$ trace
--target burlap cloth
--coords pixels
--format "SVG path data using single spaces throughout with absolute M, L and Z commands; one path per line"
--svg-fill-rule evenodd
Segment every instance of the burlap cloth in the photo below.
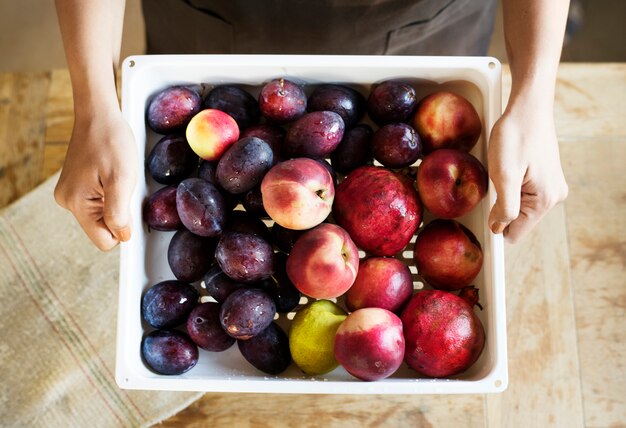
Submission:
M 155 392 L 121 390 L 114 381 L 119 250 L 103 253 L 93 247 L 69 212 L 56 206 L 52 194 L 58 176 L 53 176 L 29 194 L 0 212 L 0 304 L 1 318 L 0 357 L 1 380 L 0 397 L 0 426 L 31 427 L 98 427 L 147 426 L 163 420 L 184 408 L 200 397 L 201 393 Z

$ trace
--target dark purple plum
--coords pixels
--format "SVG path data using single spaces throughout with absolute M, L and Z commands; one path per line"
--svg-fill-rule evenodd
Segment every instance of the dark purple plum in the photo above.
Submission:
M 224 198 L 226 210 L 225 214 L 227 218 L 233 210 L 239 205 L 242 194 L 234 194 L 230 193 L 220 187 L 219 183 L 215 185 L 220 191 Z
M 287 79 L 280 78 L 270 81 L 263 86 L 260 92 L 258 100 L 259 107 L 263 116 L 271 123 L 278 124 L 283 124 L 291 121 L 303 115 L 306 110 L 307 100 L 306 95 L 301 86 Z
M 218 163 L 204 160 L 200 164 L 198 170 L 198 177 L 213 184 L 218 184 L 216 176 L 216 172 L 217 164 Z
M 170 242 L 168 249 L 168 263 L 175 277 L 181 281 L 194 282 L 200 280 L 205 273 L 209 270 L 214 260 L 215 243 L 215 239 L 202 237 L 194 234 L 186 229 L 182 229 L 175 233 Z
M 275 164 L 285 159 L 283 151 L 283 144 L 286 133 L 285 129 L 277 125 L 265 124 L 259 124 L 247 128 L 240 133 L 240 138 L 251 137 L 257 137 L 269 144 L 273 152 L 274 165 Z
M 275 266 L 274 253 L 271 245 L 264 239 L 258 236 L 246 233 L 234 232 L 229 232 L 223 234 L 218 243 L 215 253 L 216 260 L 222 271 L 234 280 L 246 283 L 253 283 L 270 277 L 274 272 Z
M 148 104 L 146 112 L 146 120 L 149 127 L 154 131 L 160 134 L 168 134 L 183 130 L 193 116 L 201 110 L 202 99 L 198 92 L 186 86 L 171 86 L 160 91 L 151 98 Z
M 143 213 L 144 220 L 150 229 L 162 231 L 173 231 L 183 227 L 177 211 L 176 202 L 176 186 L 166 186 L 156 191 L 149 196 L 144 206 Z
M 368 97 L 368 113 L 370 118 L 379 126 L 383 126 L 391 123 L 406 122 L 415 109 L 419 100 L 414 89 L 408 83 L 398 80 L 387 80 L 375 86 Z
M 300 301 L 301 294 L 289 278 L 286 271 L 287 255 L 283 253 L 275 253 L 276 267 L 275 272 L 270 278 L 266 279 L 259 283 L 260 287 L 271 295 L 275 302 L 277 312 L 282 313 L 288 313 L 297 307 Z
M 248 285 L 234 280 L 225 274 L 218 265 L 215 265 L 203 276 L 201 284 L 206 290 L 208 295 L 220 303 L 224 301 L 231 293 L 240 288 L 248 287 Z
M 220 321 L 223 328 L 227 334 L 236 339 L 241 340 L 246 340 L 260 333 L 268 327 L 272 321 L 276 312 L 276 307 L 274 301 L 270 295 L 262 290 L 254 288 L 243 288 L 237 290 L 230 294 L 222 304 L 220 312 Z
M 277 223 L 273 223 L 271 230 L 271 240 L 281 252 L 290 253 L 296 241 L 306 230 L 295 230 L 286 228 L 282 226 Z
M 229 114 L 237 123 L 241 130 L 257 123 L 261 116 L 257 101 L 250 93 L 240 87 L 229 85 L 221 85 L 214 88 L 207 94 L 203 102 L 203 107 L 217 109 Z
M 223 154 L 218 163 L 216 171 L 216 176 L 221 187 L 228 192 L 234 194 L 239 194 L 244 193 L 259 185 L 265 174 L 269 170 L 273 163 L 273 153 L 270 146 L 264 141 L 256 137 L 248 137 L 239 140 L 235 143 Z
M 144 336 L 141 345 L 141 353 L 148 366 L 157 373 L 167 375 L 177 375 L 185 373 L 195 366 L 199 357 L 198 347 L 185 333 L 175 330 L 156 330 Z
M 316 87 L 307 100 L 307 111 L 311 112 L 316 111 L 333 111 L 341 116 L 346 127 L 351 127 L 355 125 L 362 119 L 366 112 L 367 108 L 367 102 L 364 96 L 359 92 L 347 86 L 335 84 L 325 84 Z
M 205 180 L 198 178 L 189 178 L 184 180 L 178 185 L 176 199 L 177 211 L 184 226 L 195 234 L 207 237 L 217 236 L 221 234 L 226 220 L 226 206 L 225 199 L 218 188 L 214 185 Z
M 148 155 L 146 161 L 146 168 L 151 177 L 160 184 L 177 184 L 192 174 L 198 166 L 198 157 L 190 147 L 185 137 L 180 135 L 169 135 L 160 139 L 154 146 Z
M 422 146 L 420 138 L 416 131 L 409 125 L 402 123 L 395 123 L 386 125 L 376 131 L 372 138 L 371 145 L 374 158 L 383 165 L 390 168 L 402 168 L 412 165 L 421 156 L 422 150 Z
M 342 140 L 330 156 L 332 166 L 337 171 L 343 174 L 347 174 L 353 170 L 360 166 L 366 165 L 372 162 L 373 158 L 371 151 L 371 142 L 373 131 L 369 125 L 365 124 L 361 124 L 347 130 L 346 131 Z
M 260 218 L 246 211 L 236 210 L 229 214 L 224 231 L 227 232 L 236 232 L 247 233 L 259 236 L 265 240 L 269 241 L 271 237 L 269 228 L 267 226 Z
M 273 321 L 265 330 L 250 339 L 237 341 L 239 349 L 243 357 L 253 366 L 257 369 L 265 373 L 272 375 L 280 374 L 288 368 L 292 360 L 289 345 L 288 335 Z
M 231 347 L 234 343 L 235 339 L 228 335 L 221 326 L 220 317 L 220 303 L 206 302 L 197 305 L 191 312 L 188 317 L 186 326 L 189 336 L 196 345 L 205 350 L 213 352 L 221 352 Z
M 175 327 L 185 322 L 189 314 L 197 304 L 198 298 L 198 293 L 195 288 L 186 282 L 174 280 L 167 280 L 154 285 L 147 290 L 142 299 L 141 310 L 143 319 L 153 327 L 159 329 Z
M 286 135 L 284 145 L 285 153 L 291 157 L 327 157 L 337 146 L 343 137 L 345 128 L 343 120 L 339 114 L 331 111 L 317 111 L 306 114 L 293 122 Z
M 244 194 L 241 200 L 243 206 L 247 212 L 257 217 L 262 218 L 270 218 L 266 211 L 263 204 L 261 190 L 259 185 Z

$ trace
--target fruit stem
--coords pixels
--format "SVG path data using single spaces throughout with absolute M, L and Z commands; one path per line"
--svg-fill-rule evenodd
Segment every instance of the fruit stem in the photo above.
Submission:
M 479 301 L 479 297 L 478 290 L 475 286 L 471 285 L 465 287 L 461 289 L 458 295 L 460 297 L 464 300 L 469 303 L 471 307 L 477 306 L 482 312 L 483 308 Z
M 279 87 L 280 87 L 279 91 L 279 95 L 281 96 L 285 96 L 284 80 L 285 79 L 281 78 L 279 80 Z

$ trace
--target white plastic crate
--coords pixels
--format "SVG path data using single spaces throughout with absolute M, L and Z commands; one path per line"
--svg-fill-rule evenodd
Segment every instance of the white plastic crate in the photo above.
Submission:
M 212 353 L 200 349 L 200 359 L 195 367 L 183 375 L 167 376 L 154 373 L 145 366 L 140 355 L 140 343 L 147 326 L 141 320 L 140 303 L 143 292 L 157 282 L 174 278 L 167 261 L 167 248 L 173 232 L 148 232 L 142 222 L 141 209 L 143 200 L 160 186 L 149 177 L 140 180 L 132 198 L 133 237 L 121 247 L 116 367 L 116 380 L 120 387 L 130 389 L 241 392 L 358 394 L 434 394 L 502 392 L 506 388 L 508 381 L 507 365 L 503 243 L 501 235 L 492 235 L 486 224 L 490 206 L 495 202 L 495 192 L 490 182 L 488 195 L 475 210 L 459 220 L 471 229 L 482 244 L 485 265 L 474 283 L 480 290 L 480 301 L 485 310 L 477 312 L 485 328 L 486 342 L 482 355 L 468 371 L 449 379 L 421 378 L 405 364 L 390 378 L 374 382 L 364 382 L 353 377 L 340 367 L 330 373 L 315 377 L 306 376 L 294 365 L 280 376 L 271 376 L 258 371 L 241 356 L 236 345 L 222 353 Z M 354 87 L 367 96 L 371 84 L 393 78 L 399 78 L 411 83 L 420 98 L 437 90 L 450 90 L 464 96 L 476 107 L 483 124 L 483 133 L 472 153 L 486 165 L 487 134 L 501 113 L 501 66 L 495 58 L 486 57 L 330 56 L 218 55 L 164 55 L 160 56 L 131 56 L 124 61 L 122 78 L 122 110 L 135 135 L 140 163 L 137 167 L 143 172 L 145 156 L 160 137 L 145 127 L 145 111 L 148 98 L 165 87 L 176 84 L 239 84 L 257 96 L 262 84 L 274 78 L 283 77 L 304 84 L 308 95 L 314 83 L 341 83 Z M 406 260 L 412 259 L 411 243 L 400 257 Z M 288 320 L 281 314 L 280 324 L 288 327 Z

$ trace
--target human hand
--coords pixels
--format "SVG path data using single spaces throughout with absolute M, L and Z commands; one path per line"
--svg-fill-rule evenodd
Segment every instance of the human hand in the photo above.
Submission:
M 536 103 L 520 103 L 506 111 L 492 128 L 488 151 L 489 174 L 497 192 L 497 200 L 491 210 L 488 223 L 493 233 L 503 233 L 507 241 L 513 243 L 517 242 L 531 231 L 544 215 L 567 197 L 568 189 L 561 166 L 558 145 L 551 106 L 541 106 Z
M 71 211 L 84 231 L 97 247 L 104 251 L 110 250 L 120 242 L 129 240 L 131 234 L 130 219 L 130 200 L 137 178 L 137 158 L 132 131 L 118 109 L 111 112 L 100 112 L 89 117 L 76 119 L 72 135 L 62 171 L 54 192 L 55 199 L 59 205 Z

